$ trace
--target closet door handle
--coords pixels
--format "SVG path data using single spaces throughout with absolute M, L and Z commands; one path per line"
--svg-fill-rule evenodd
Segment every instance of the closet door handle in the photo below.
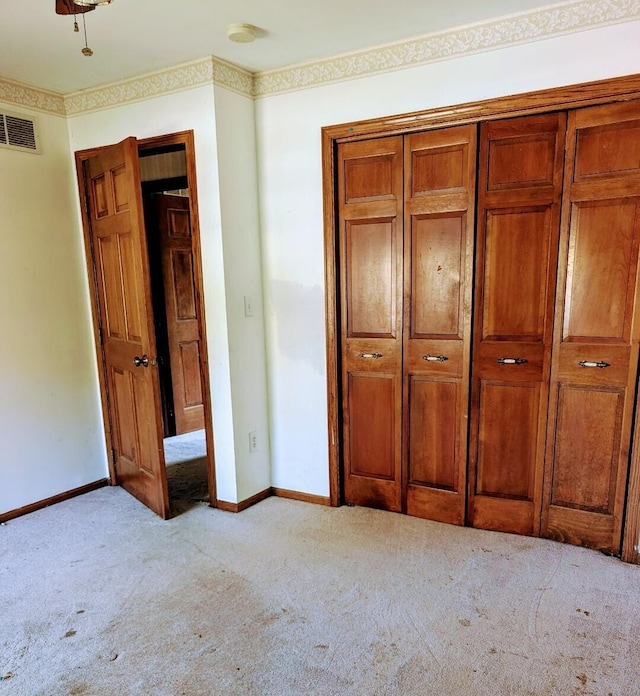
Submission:
M 360 352 L 359 357 L 365 359 L 378 359 L 384 356 L 380 353 L 361 353 Z
M 508 358 L 502 357 L 497 359 L 498 364 L 513 364 L 518 365 L 525 364 L 529 361 L 527 359 L 517 358 Z
M 144 366 L 145 368 L 149 366 L 149 359 L 147 355 L 146 354 L 141 357 L 136 356 L 133 360 L 134 366 L 139 367 Z
M 432 355 L 428 354 L 423 356 L 423 360 L 431 362 L 443 362 L 448 360 L 448 357 L 444 355 Z
M 589 361 L 583 360 L 578 363 L 580 367 L 587 368 L 607 368 L 611 364 L 604 361 Z

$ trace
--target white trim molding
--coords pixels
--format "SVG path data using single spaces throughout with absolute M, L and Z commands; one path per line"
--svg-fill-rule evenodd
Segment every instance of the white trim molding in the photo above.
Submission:
M 213 56 L 133 78 L 64 95 L 0 78 L 0 101 L 61 115 L 75 116 L 210 84 L 218 85 L 249 97 L 259 97 L 313 87 L 421 65 L 621 23 L 640 20 L 640 0 L 568 0 L 561 3 L 414 38 L 326 59 L 253 74 L 246 70 Z

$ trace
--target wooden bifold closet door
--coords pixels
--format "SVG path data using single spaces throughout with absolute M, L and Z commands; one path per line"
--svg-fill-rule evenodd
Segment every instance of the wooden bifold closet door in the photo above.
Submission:
M 463 525 L 465 510 L 468 388 L 469 366 L 476 143 L 476 126 L 463 126 L 411 136 L 343 144 L 338 149 L 339 226 L 344 468 L 344 501 Z
M 470 453 L 469 522 L 476 527 L 526 534 L 538 534 L 542 493 L 549 378 L 550 373 L 565 128 L 565 114 L 552 114 L 485 123 L 481 127 L 480 142 L 474 342 L 473 347 Z
M 540 535 L 617 554 L 620 550 L 637 388 L 640 333 L 640 104 L 632 102 L 492 121 L 338 145 L 337 157 L 344 501 L 443 521 L 533 536 Z
M 338 174 L 339 195 L 341 278 L 343 427 L 345 460 L 344 493 L 346 502 L 400 512 L 402 505 L 401 475 L 402 399 L 403 206 L 403 141 L 401 136 L 360 143 L 346 144 L 340 147 Z
M 465 518 L 470 346 L 471 342 L 471 290 L 472 286 L 476 155 L 476 126 L 464 126 L 408 136 L 405 141 L 405 282 L 403 364 L 404 388 L 404 457 L 406 477 L 406 510 L 408 514 L 444 522 L 464 524 Z
M 582 109 L 569 114 L 555 332 L 548 434 L 545 488 L 541 535 L 614 553 L 620 552 L 623 514 L 628 470 L 638 362 L 638 343 L 640 336 L 638 254 L 640 239 L 640 106 L 636 103 Z

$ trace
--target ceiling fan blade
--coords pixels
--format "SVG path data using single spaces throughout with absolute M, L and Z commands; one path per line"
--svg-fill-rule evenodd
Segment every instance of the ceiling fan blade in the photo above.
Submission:
M 80 14 L 94 10 L 96 6 L 84 6 L 76 5 L 73 0 L 55 0 L 55 10 L 58 15 L 67 15 Z

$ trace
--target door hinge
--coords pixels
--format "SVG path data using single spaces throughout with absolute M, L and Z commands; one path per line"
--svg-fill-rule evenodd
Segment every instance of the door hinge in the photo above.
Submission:
M 104 344 L 103 339 L 103 332 L 102 327 L 98 327 L 99 341 L 101 346 L 102 345 Z
M 116 461 L 116 456 L 115 449 L 113 448 L 111 448 L 111 455 L 112 463 L 115 467 Z

